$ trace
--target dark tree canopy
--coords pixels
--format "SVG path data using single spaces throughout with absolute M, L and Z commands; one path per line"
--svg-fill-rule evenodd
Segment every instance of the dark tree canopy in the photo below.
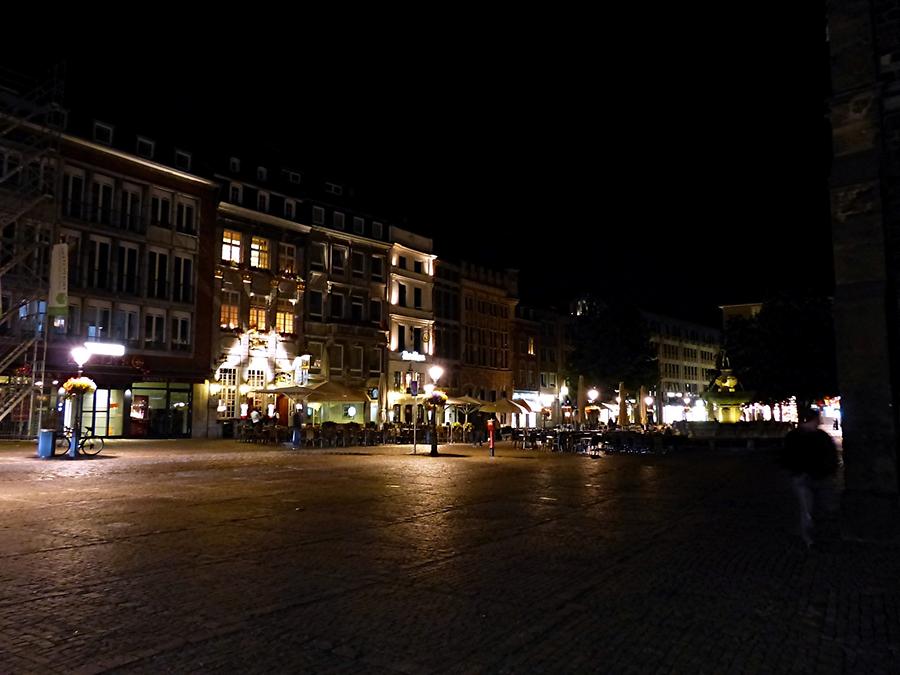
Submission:
M 622 303 L 591 303 L 583 313 L 574 318 L 573 331 L 573 350 L 569 358 L 567 375 L 571 380 L 583 374 L 587 383 L 601 387 L 606 392 L 613 391 L 623 380 L 629 389 L 635 389 L 643 385 L 654 385 L 658 378 L 654 352 L 650 344 L 647 324 L 637 307 Z
M 795 395 L 800 405 L 837 393 L 834 338 L 831 303 L 827 297 L 798 296 L 781 296 L 764 303 L 759 314 L 751 319 L 732 319 L 726 327 L 725 342 L 732 366 L 745 389 L 756 391 L 756 399 L 774 405 Z

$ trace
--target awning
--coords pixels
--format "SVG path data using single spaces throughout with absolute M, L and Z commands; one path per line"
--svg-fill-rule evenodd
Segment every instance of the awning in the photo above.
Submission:
M 501 414 L 523 414 L 527 411 L 523 407 L 507 399 L 498 399 L 497 401 L 490 403 L 485 403 L 480 410 L 481 412 Z
M 527 402 L 522 399 L 513 399 L 513 403 L 523 408 L 526 413 L 531 413 L 536 411 L 531 409 Z
M 486 404 L 485 402 L 470 396 L 462 396 L 458 397 L 452 397 L 448 398 L 447 403 L 448 406 L 455 406 L 476 408 Z
M 307 398 L 307 402 L 324 402 L 341 401 L 360 402 L 364 403 L 368 400 L 364 390 L 355 390 L 333 381 L 329 381 L 317 387 L 311 392 Z

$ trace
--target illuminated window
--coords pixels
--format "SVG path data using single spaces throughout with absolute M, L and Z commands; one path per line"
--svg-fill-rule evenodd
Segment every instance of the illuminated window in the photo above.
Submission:
M 262 388 L 266 385 L 266 380 L 265 378 L 266 374 L 264 370 L 256 369 L 248 369 L 247 374 L 247 383 L 251 388 L 258 389 Z
M 534 338 L 529 336 L 528 341 L 528 349 L 527 353 L 530 355 L 535 355 Z
M 296 247 L 293 245 L 281 243 L 279 245 L 279 260 L 278 267 L 280 272 L 283 273 L 292 274 L 296 272 Z
M 239 293 L 235 291 L 222 291 L 222 302 L 220 312 L 220 325 L 222 328 L 233 329 L 238 326 L 239 310 Z
M 220 368 L 218 380 L 222 388 L 220 394 L 220 405 L 217 413 L 219 418 L 231 418 L 235 417 L 236 401 L 236 369 L 232 368 Z
M 263 305 L 251 305 L 250 309 L 249 324 L 250 328 L 260 331 L 266 331 L 266 307 Z
M 268 240 L 263 238 L 254 236 L 251 240 L 250 253 L 250 263 L 251 267 L 262 269 L 268 269 L 269 265 L 269 253 Z
M 241 259 L 241 233 L 227 229 L 223 231 L 222 250 L 222 261 L 240 263 Z
M 282 333 L 294 333 L 294 316 L 292 304 L 286 300 L 279 300 L 276 312 L 276 318 L 275 327 L 277 332 Z

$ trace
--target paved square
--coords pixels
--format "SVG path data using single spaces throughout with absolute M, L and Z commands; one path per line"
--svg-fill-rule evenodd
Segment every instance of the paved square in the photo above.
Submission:
M 33 446 L 0 446 L 0 673 L 86 672 L 610 672 L 615 673 L 900 672 L 900 554 L 896 546 L 841 542 L 829 524 L 825 549 L 806 553 L 788 534 L 793 505 L 788 487 L 769 454 L 691 452 L 677 457 L 619 456 L 595 458 L 502 448 L 492 460 L 484 447 L 451 446 L 444 457 L 410 456 L 407 448 L 360 448 L 341 453 L 249 446 L 227 441 L 111 442 L 97 460 L 35 460 Z

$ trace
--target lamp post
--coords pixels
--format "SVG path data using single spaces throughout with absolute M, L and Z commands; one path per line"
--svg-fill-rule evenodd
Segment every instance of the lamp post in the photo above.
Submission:
M 78 367 L 78 379 L 83 375 L 83 368 L 93 354 L 112 356 L 123 356 L 126 350 L 123 344 L 89 341 L 80 346 L 75 347 L 69 352 Z M 75 403 L 72 438 L 67 456 L 73 459 L 77 457 L 77 450 L 79 443 L 84 391 L 78 393 Z
M 431 456 L 438 456 L 437 445 L 437 436 L 436 425 L 437 406 L 435 403 L 432 407 L 432 423 Z M 442 367 L 438 365 L 433 365 L 429 370 L 429 374 L 435 386 L 443 374 L 444 371 Z
M 588 400 L 591 407 L 594 407 L 596 401 L 600 395 L 597 389 L 592 387 L 587 393 Z M 593 423 L 589 422 L 589 427 L 593 429 Z M 598 412 L 597 417 L 599 423 L 599 414 Z M 586 419 L 590 420 L 590 416 Z
M 73 414 L 73 430 L 69 449 L 67 455 L 71 459 L 77 458 L 77 450 L 79 441 L 81 422 L 81 416 L 83 401 L 83 393 L 79 392 L 75 399 L 75 404 Z M 91 353 L 85 346 L 80 346 L 72 349 L 70 353 L 78 368 L 78 375 L 79 379 L 83 373 L 83 366 L 91 358 Z

